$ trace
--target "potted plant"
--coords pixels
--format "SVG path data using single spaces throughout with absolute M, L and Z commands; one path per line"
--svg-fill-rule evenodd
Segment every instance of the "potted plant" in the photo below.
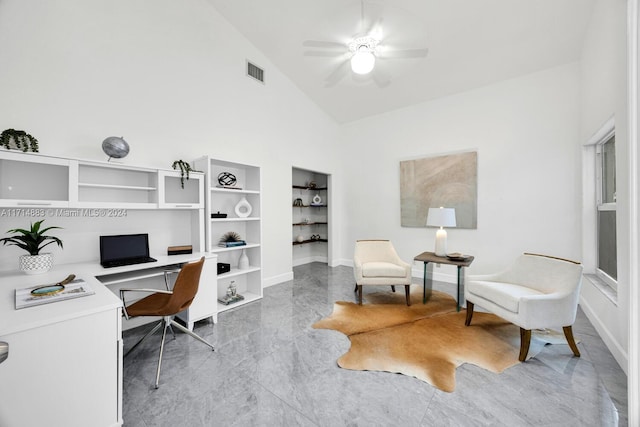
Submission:
M 191 168 L 191 165 L 187 162 L 182 161 L 184 160 L 177 160 L 173 162 L 172 167 L 175 170 L 179 168 L 180 169 L 181 177 L 181 186 L 184 190 L 184 183 L 185 175 L 187 180 L 189 179 L 189 173 L 192 172 L 199 172 Z
M 13 148 L 21 150 L 24 152 L 31 150 L 33 152 L 39 152 L 38 140 L 36 138 L 22 130 L 6 129 L 0 135 L 0 146 L 4 147 L 8 150 Z
M 52 253 L 46 253 L 40 254 L 41 250 L 50 244 L 55 243 L 61 248 L 63 248 L 63 243 L 59 238 L 44 234 L 51 229 L 62 228 L 54 226 L 41 228 L 44 219 L 31 224 L 30 229 L 12 229 L 7 231 L 7 233 L 15 233 L 13 236 L 0 239 L 3 245 L 14 245 L 28 252 L 28 255 L 24 255 L 20 256 L 19 261 L 20 269 L 27 274 L 38 274 L 46 272 L 52 267 L 53 261 Z

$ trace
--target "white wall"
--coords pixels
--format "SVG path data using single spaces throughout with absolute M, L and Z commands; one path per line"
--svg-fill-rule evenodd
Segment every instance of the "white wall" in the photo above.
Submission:
M 387 238 L 392 240 L 402 258 L 412 260 L 415 255 L 434 248 L 435 229 L 400 227 L 399 161 L 403 160 L 471 150 L 478 151 L 478 225 L 476 230 L 448 229 L 448 250 L 475 255 L 476 259 L 468 270 L 471 274 L 488 273 L 504 267 L 523 251 L 543 253 L 580 260 L 580 152 L 577 145 L 579 140 L 579 67 L 574 63 L 356 122 L 345 126 L 345 146 L 347 162 L 345 214 L 349 221 L 344 237 L 342 258 L 351 259 L 355 240 L 362 238 Z M 442 266 L 440 275 L 454 283 L 455 267 Z M 421 267 L 415 264 L 414 272 L 421 275 Z
M 123 163 L 169 168 L 175 159 L 191 160 L 206 154 L 219 158 L 262 166 L 263 178 L 263 238 L 263 276 L 268 284 L 291 276 L 291 169 L 293 165 L 331 173 L 337 188 L 342 180 L 334 154 L 339 136 L 339 127 L 271 64 L 204 0 L 91 0 L 62 0 L 51 2 L 36 0 L 2 0 L 0 4 L 0 128 L 24 129 L 38 138 L 42 154 L 105 160 L 100 144 L 108 135 L 124 136 L 132 150 Z M 266 86 L 245 77 L 246 58 L 265 68 Z M 72 231 L 65 227 L 59 237 L 70 237 L 64 254 L 74 252 Z M 17 251 L 14 247 L 0 247 L 0 260 Z M 0 217 L 0 232 L 9 229 L 9 222 Z
M 638 262 L 629 258 L 630 217 L 629 192 L 630 185 L 627 96 L 627 32 L 627 2 L 623 0 L 597 0 L 584 42 L 581 69 L 581 90 L 582 98 L 580 139 L 579 144 L 585 144 L 594 133 L 611 117 L 615 117 L 616 135 L 617 232 L 618 280 L 617 306 L 588 280 L 584 281 L 581 302 L 582 307 L 623 369 L 627 372 L 629 317 L 630 262 Z M 585 270 L 593 272 L 595 267 L 593 240 L 584 238 Z M 590 203 L 584 206 L 585 227 L 583 231 L 586 237 L 595 231 L 593 207 Z M 586 189 L 594 187 L 593 176 L 586 172 L 584 185 Z M 592 159 L 585 156 L 584 170 L 588 171 L 593 168 Z

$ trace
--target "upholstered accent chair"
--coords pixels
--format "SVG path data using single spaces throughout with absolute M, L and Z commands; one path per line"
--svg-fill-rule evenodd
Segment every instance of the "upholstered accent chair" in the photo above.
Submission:
M 583 266 L 578 262 L 542 255 L 526 253 L 517 258 L 513 264 L 504 271 L 496 274 L 479 276 L 469 276 L 465 288 L 465 298 L 467 303 L 466 326 L 470 325 L 476 304 L 520 327 L 521 342 L 519 360 L 524 362 L 528 354 L 532 329 L 562 327 L 568 343 L 575 356 L 579 358 L 580 354 L 573 337 L 572 326 L 575 320 L 582 277 Z
M 394 293 L 395 291 L 395 286 L 405 286 L 406 305 L 410 307 L 411 266 L 400 258 L 390 240 L 356 240 L 354 259 L 354 273 L 356 284 L 355 290 L 358 294 L 358 303 L 362 305 L 362 287 L 376 285 L 390 285 Z

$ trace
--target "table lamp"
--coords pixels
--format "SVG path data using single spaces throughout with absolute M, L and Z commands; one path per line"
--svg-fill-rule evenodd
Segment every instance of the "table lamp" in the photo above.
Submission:
M 456 225 L 455 208 L 447 208 L 441 207 L 439 208 L 429 208 L 427 217 L 426 226 L 432 226 L 441 227 L 436 231 L 435 254 L 438 256 L 446 257 L 446 251 L 447 235 L 446 230 L 442 227 L 455 227 Z

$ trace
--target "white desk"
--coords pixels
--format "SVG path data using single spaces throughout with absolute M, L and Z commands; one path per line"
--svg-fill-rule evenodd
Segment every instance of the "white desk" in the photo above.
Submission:
M 118 283 L 131 283 L 139 278 L 162 276 L 163 267 L 196 260 L 203 256 L 207 257 L 198 294 L 192 304 L 193 310 L 181 316 L 191 328 L 194 322 L 204 317 L 215 316 L 217 298 L 216 270 L 217 256 L 206 253 L 155 257 L 159 262 L 105 269 L 97 263 L 89 263 L 58 265 L 46 274 L 29 276 L 19 272 L 0 272 L 0 340 L 9 343 L 9 356 L 0 366 L 0 426 L 28 425 L 101 426 L 122 426 L 122 327 L 121 302 L 111 288 Z M 95 291 L 94 295 L 15 310 L 15 289 L 57 282 L 72 273 L 84 280 Z

